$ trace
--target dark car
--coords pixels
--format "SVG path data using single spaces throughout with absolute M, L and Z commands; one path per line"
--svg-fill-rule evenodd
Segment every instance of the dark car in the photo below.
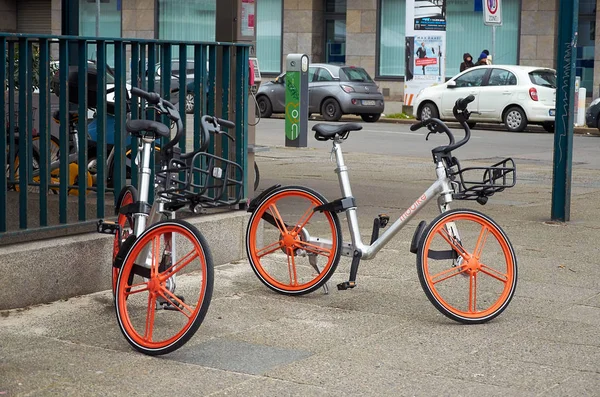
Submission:
M 591 128 L 598 128 L 600 131 L 600 98 L 596 98 L 596 99 L 592 101 L 586 111 L 586 125 Z
M 359 67 L 341 65 L 319 64 L 311 64 L 309 68 L 309 113 L 320 113 L 326 121 L 338 121 L 345 114 L 357 114 L 366 122 L 374 122 L 378 120 L 384 109 L 384 98 L 378 87 L 365 70 Z M 285 74 L 281 74 L 274 81 L 261 84 L 257 94 L 257 100 L 261 116 L 269 118 L 272 113 L 285 113 Z

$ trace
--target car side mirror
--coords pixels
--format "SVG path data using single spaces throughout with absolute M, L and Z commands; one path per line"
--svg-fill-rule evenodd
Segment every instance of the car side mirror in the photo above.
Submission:
M 447 82 L 447 88 L 451 88 L 450 89 L 458 87 L 457 86 L 456 81 L 452 80 Z

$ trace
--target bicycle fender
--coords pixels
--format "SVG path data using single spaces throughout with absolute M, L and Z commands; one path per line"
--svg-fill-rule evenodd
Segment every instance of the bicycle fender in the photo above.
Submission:
M 427 225 L 426 221 L 421 221 L 415 230 L 411 243 L 410 248 L 410 252 L 414 254 L 416 254 L 418 250 L 422 234 Z
M 264 198 L 275 190 L 281 187 L 281 185 L 280 184 L 276 184 L 266 189 L 261 193 L 253 199 L 252 199 L 248 205 L 247 212 L 254 212 L 259 205 L 264 199 Z
M 137 237 L 133 234 L 128 236 L 126 240 L 122 243 L 117 254 L 113 263 L 113 267 L 121 269 L 124 260 L 136 239 Z

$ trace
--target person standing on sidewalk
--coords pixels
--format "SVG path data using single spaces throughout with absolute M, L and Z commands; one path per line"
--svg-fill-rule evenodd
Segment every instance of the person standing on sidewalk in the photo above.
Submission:
M 460 68 L 460 72 L 462 72 L 467 69 L 472 67 L 476 65 L 473 63 L 471 54 L 467 53 L 466 52 L 463 56 L 463 63 L 461 63 Z

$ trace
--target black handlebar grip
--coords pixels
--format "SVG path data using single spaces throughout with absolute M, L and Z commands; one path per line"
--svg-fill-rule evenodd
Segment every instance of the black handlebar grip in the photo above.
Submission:
M 429 120 L 424 120 L 422 121 L 417 123 L 410 126 L 410 130 L 413 131 L 415 131 L 419 129 L 425 125 L 428 121 Z
M 160 101 L 160 97 L 157 93 L 151 92 L 147 92 L 136 87 L 132 87 L 131 90 L 131 94 L 145 99 L 151 104 L 154 105 L 158 104 Z
M 475 100 L 475 99 L 474 95 L 470 95 L 464 98 L 461 98 L 456 101 L 456 106 L 458 111 L 463 111 L 467 109 L 467 105 Z
M 228 128 L 235 128 L 235 124 L 229 120 L 221 119 L 215 117 L 215 119 L 220 126 Z

